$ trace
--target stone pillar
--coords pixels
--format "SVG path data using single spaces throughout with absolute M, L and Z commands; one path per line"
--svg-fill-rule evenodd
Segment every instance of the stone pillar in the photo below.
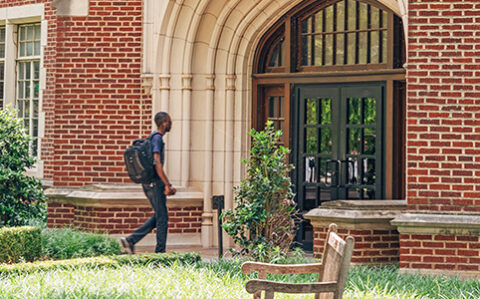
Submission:
M 406 208 L 406 201 L 398 200 L 339 200 L 325 203 L 321 206 L 308 212 L 304 217 L 310 220 L 314 230 L 314 255 L 319 258 L 323 252 L 328 230 L 329 223 L 335 223 L 338 227 L 338 233 L 342 238 L 351 235 L 355 240 L 354 249 L 352 259 L 352 263 L 365 264 L 388 264 L 398 262 L 399 258 L 399 236 L 395 227 L 389 222 L 394 218 L 402 213 Z

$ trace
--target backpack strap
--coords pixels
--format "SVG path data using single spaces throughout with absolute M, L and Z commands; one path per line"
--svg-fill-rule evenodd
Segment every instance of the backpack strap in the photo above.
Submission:
M 155 135 L 160 134 L 158 135 L 162 135 L 157 131 L 152 132 L 148 137 L 148 141 L 149 139 L 151 141 Z

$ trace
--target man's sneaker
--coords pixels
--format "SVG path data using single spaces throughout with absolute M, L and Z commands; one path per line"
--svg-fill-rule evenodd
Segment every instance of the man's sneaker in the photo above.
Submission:
M 122 245 L 126 250 L 128 254 L 134 254 L 134 244 L 127 239 L 128 238 L 122 237 L 120 239 Z

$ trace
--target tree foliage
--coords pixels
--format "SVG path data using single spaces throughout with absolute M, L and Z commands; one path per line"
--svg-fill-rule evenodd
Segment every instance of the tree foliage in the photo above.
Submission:
M 241 181 L 239 186 L 234 188 L 235 200 L 235 209 L 225 211 L 222 215 L 224 221 L 223 228 L 233 239 L 235 243 L 241 246 L 241 252 L 252 255 L 255 259 L 266 260 L 269 252 L 281 250 L 285 252 L 289 250 L 295 234 L 295 223 L 293 216 L 296 212 L 293 200 L 292 184 L 289 173 L 294 165 L 286 163 L 286 157 L 290 150 L 280 145 L 282 132 L 273 130 L 272 122 L 267 122 L 266 130 L 257 132 L 253 128 L 249 133 L 252 137 L 252 143 L 249 159 L 242 161 L 246 164 L 247 172 L 246 180 Z
M 8 107 L 0 111 L 0 225 L 13 226 L 17 226 L 25 224 L 33 218 L 43 218 L 45 215 L 45 199 L 42 187 L 40 182 L 34 178 L 26 175 L 25 171 L 33 166 L 35 162 L 35 158 L 29 155 L 29 146 L 31 142 L 31 138 L 25 130 L 21 119 L 16 118 L 16 111 Z

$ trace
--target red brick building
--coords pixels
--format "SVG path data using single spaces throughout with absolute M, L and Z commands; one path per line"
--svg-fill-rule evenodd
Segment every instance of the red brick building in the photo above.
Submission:
M 129 142 L 152 131 L 152 116 L 159 111 L 169 111 L 175 124 L 167 140 L 167 172 L 180 192 L 169 200 L 170 224 L 169 244 L 213 246 L 216 242 L 211 195 L 225 194 L 227 209 L 233 206 L 233 187 L 245 175 L 240 159 L 248 154 L 249 141 L 245 133 L 252 127 L 261 128 L 267 119 L 284 131 L 284 143 L 291 148 L 298 207 L 305 217 L 296 241 L 320 253 L 328 222 L 337 222 L 342 233 L 356 236 L 354 262 L 384 263 L 399 261 L 403 271 L 476 275 L 480 269 L 479 223 L 480 125 L 479 35 L 480 3 L 473 1 L 342 0 L 338 1 L 257 1 L 55 0 L 0 1 L 0 70 L 2 105 L 13 104 L 18 110 L 34 140 L 31 153 L 40 160 L 31 172 L 49 187 L 49 226 L 73 224 L 87 229 L 98 229 L 116 235 L 128 234 L 152 213 L 139 187 L 131 184 L 124 170 L 122 154 Z

